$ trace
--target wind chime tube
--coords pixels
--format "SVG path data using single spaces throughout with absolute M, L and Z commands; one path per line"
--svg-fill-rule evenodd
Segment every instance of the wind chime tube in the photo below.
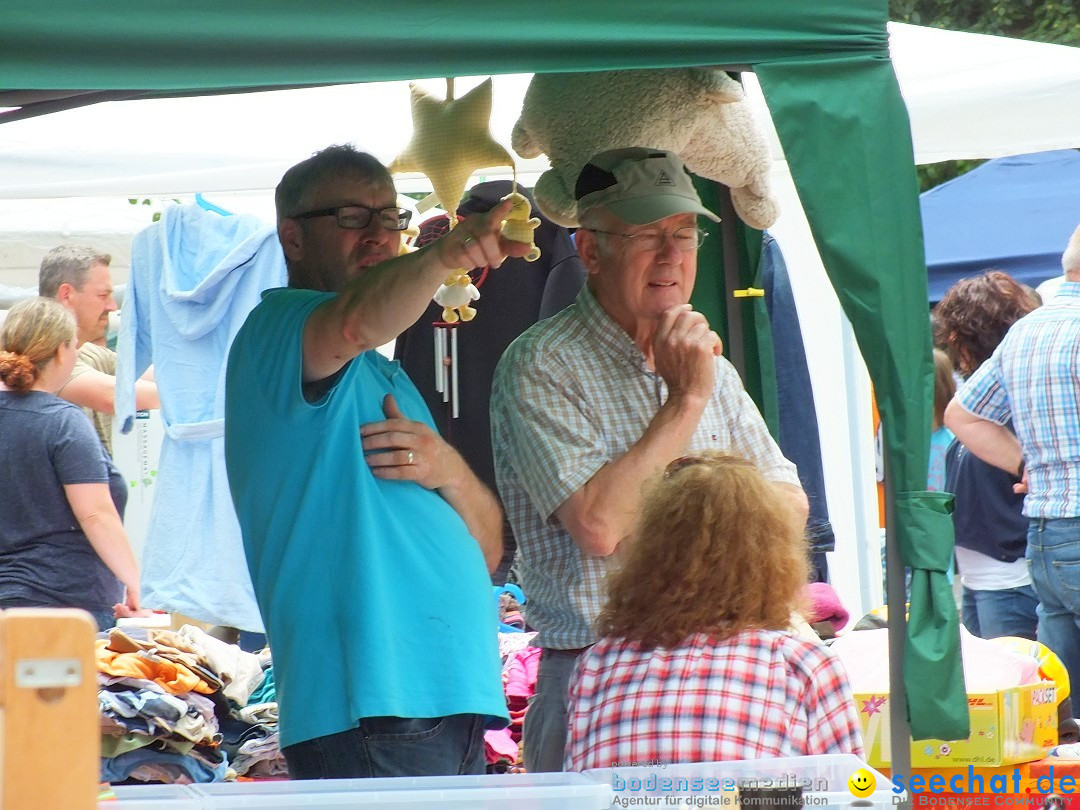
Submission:
M 444 388 L 443 381 L 443 354 L 441 346 L 442 328 L 435 326 L 433 330 L 434 361 L 435 391 L 442 394 Z
M 449 360 L 448 353 L 448 339 L 449 327 L 441 327 L 441 347 L 442 359 L 440 365 L 442 377 L 442 383 L 443 403 L 449 402 L 450 392 L 448 373 L 448 364 Z
M 452 418 L 458 418 L 459 414 L 458 373 L 458 351 L 457 328 L 451 331 L 451 362 L 452 384 Z

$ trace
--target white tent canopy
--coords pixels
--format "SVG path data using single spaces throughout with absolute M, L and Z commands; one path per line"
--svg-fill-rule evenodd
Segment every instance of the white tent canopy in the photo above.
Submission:
M 0 198 L 36 198 L 109 195 L 126 196 L 174 195 L 181 193 L 273 189 L 288 167 L 328 144 L 351 142 L 388 164 L 409 140 L 411 125 L 409 82 L 383 82 L 230 95 L 104 103 L 0 125 Z M 526 75 L 496 76 L 491 128 L 497 139 L 508 145 L 530 77 Z M 441 98 L 445 92 L 444 79 L 418 81 L 419 85 Z M 455 95 L 461 96 L 480 81 L 464 77 L 455 82 Z M 545 162 L 520 161 L 520 172 L 547 167 Z
M 202 192 L 221 206 L 231 208 L 218 192 L 261 191 L 265 211 L 267 196 L 287 167 L 329 143 L 352 142 L 387 162 L 407 143 L 411 129 L 407 82 L 394 82 L 225 96 L 106 103 L 0 126 L 0 284 L 32 285 L 36 276 L 35 247 L 20 252 L 16 245 L 32 230 L 38 246 L 80 242 L 103 245 L 113 253 L 119 281 L 126 277 L 125 232 L 140 230 L 149 220 L 119 216 L 111 230 L 107 222 L 79 223 L 77 216 L 62 220 L 67 226 L 49 231 L 61 218 L 47 212 L 53 198 L 170 196 Z M 894 65 L 911 118 L 916 159 L 920 164 L 958 158 L 984 158 L 1080 146 L 1080 49 L 890 23 L 890 41 Z M 784 213 L 772 231 L 784 251 L 801 317 L 820 425 L 830 515 L 838 539 L 831 562 L 836 583 L 846 604 L 856 613 L 880 602 L 877 518 L 868 380 L 852 335 L 820 262 L 778 143 L 773 132 L 774 180 Z M 519 112 L 529 76 L 496 76 L 492 132 L 505 145 Z M 7 205 L 40 212 L 40 223 L 10 228 Z M 753 76 L 746 74 L 746 89 L 764 124 L 769 117 Z M 519 162 L 518 170 L 531 176 L 546 166 L 542 160 Z M 6 257 L 29 254 L 16 275 Z M 436 78 L 420 84 L 441 95 L 445 82 Z M 102 212 L 103 202 L 85 199 L 76 204 Z M 477 83 L 475 79 L 458 80 L 459 95 Z M 421 181 L 405 177 L 400 186 L 407 191 Z
M 34 285 L 41 255 L 56 244 L 92 244 L 112 254 L 115 281 L 126 281 L 131 236 L 150 222 L 150 212 L 161 207 L 130 206 L 126 198 L 174 198 L 200 193 L 227 210 L 273 219 L 272 191 L 286 169 L 328 144 L 351 142 L 388 164 L 409 140 L 411 129 L 409 82 L 387 82 L 233 95 L 104 103 L 0 125 L 0 285 L 26 287 Z M 491 128 L 496 138 L 508 146 L 530 75 L 496 76 Z M 548 163 L 543 159 L 518 162 L 519 179 L 529 186 Z M 403 175 L 397 181 L 401 191 L 431 190 L 423 176 Z M 439 98 L 446 92 L 444 79 L 417 82 Z M 465 77 L 454 83 L 458 97 L 481 81 Z M 484 175 L 489 178 L 509 177 L 510 169 L 496 168 Z M 368 123 L 377 113 L 378 126 Z

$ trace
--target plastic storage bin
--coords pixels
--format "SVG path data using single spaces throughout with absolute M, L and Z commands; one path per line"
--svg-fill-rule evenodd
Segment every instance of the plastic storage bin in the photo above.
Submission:
M 466 776 L 262 782 L 258 783 L 220 783 L 190 786 L 191 791 L 204 797 L 202 810 L 232 810 L 236 808 L 257 808 L 261 810 L 292 810 L 296 808 L 337 808 L 350 807 L 385 808 L 392 810 L 485 810 L 607 810 L 612 806 L 613 794 L 609 785 L 580 774 L 567 773 Z
M 204 810 L 204 800 L 189 787 L 180 785 L 119 785 L 112 788 L 117 798 L 102 801 L 98 803 L 99 810 Z
M 637 800 L 632 802 L 619 802 L 622 806 L 646 804 L 641 799 L 658 799 L 658 806 L 673 808 L 724 807 L 737 810 L 736 795 L 730 788 L 741 787 L 750 804 L 760 807 L 798 807 L 798 788 L 801 788 L 802 806 L 806 808 L 890 808 L 905 794 L 894 794 L 892 782 L 853 754 L 839 754 L 802 757 L 601 769 L 588 770 L 583 774 L 612 787 L 614 800 Z M 863 769 L 873 775 L 875 784 L 868 796 L 855 796 L 848 787 L 848 780 L 856 772 Z

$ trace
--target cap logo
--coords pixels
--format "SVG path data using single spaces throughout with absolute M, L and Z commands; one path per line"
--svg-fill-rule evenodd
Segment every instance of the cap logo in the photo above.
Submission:
M 661 170 L 658 174 L 654 184 L 656 186 L 673 186 L 676 184 L 665 171 Z

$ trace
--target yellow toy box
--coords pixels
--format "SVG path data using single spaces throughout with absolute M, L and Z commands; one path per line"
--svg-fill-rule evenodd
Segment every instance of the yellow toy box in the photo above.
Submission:
M 968 694 L 971 733 L 967 739 L 954 741 L 924 740 L 911 742 L 911 765 L 915 768 L 938 768 L 958 766 L 994 767 L 1042 759 L 1049 748 L 1057 744 L 1058 734 L 1056 688 L 1053 682 L 1045 681 L 985 694 Z M 888 768 L 892 760 L 888 694 L 855 694 L 855 701 L 863 732 L 866 760 L 871 767 Z

